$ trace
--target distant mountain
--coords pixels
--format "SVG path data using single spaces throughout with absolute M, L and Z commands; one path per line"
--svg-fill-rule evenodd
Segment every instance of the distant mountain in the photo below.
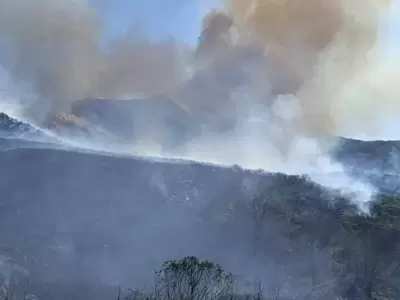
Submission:
M 35 128 L 31 125 L 13 118 L 4 113 L 0 113 L 0 136 L 20 136 L 27 133 L 32 134 L 38 134 L 39 130 Z
M 354 139 L 340 138 L 339 142 L 332 154 L 338 161 L 344 165 L 348 172 L 356 177 L 369 181 L 374 185 L 378 187 L 382 193 L 389 194 L 400 194 L 400 141 L 362 141 Z
M 364 141 L 346 138 L 341 138 L 332 155 L 338 160 L 344 164 L 350 166 L 354 169 L 362 169 L 362 173 L 388 173 L 388 174 L 400 172 L 400 141 Z
M 155 97 L 147 99 L 122 100 L 102 99 L 88 99 L 76 102 L 73 106 L 71 113 L 60 113 L 49 117 L 42 125 L 46 130 L 40 128 L 13 118 L 0 112 L 0 137 L 13 138 L 41 141 L 57 141 L 56 135 L 89 138 L 101 137 L 105 141 L 109 141 L 117 144 L 130 143 L 143 140 L 150 140 L 169 150 L 180 146 L 194 138 L 200 133 L 202 124 L 169 98 L 159 97 Z M 369 175 L 376 173 L 397 174 L 400 170 L 400 141 L 363 141 L 346 138 L 340 138 L 332 154 L 334 157 L 360 176 Z
M 95 99 L 89 99 L 78 101 L 73 105 L 72 112 L 75 116 L 88 120 L 92 124 L 98 126 L 117 137 L 131 141 L 135 141 L 143 139 L 151 139 L 158 142 L 166 147 L 173 147 L 178 143 L 183 141 L 196 133 L 199 129 L 199 125 L 193 119 L 184 109 L 168 98 L 164 97 L 154 97 L 149 99 L 145 98 L 129 100 Z
M 19 144 L 26 144 L 30 142 L 31 147 L 33 142 L 40 143 L 51 143 L 58 144 L 59 140 L 56 136 L 46 129 L 42 129 L 28 122 L 22 121 L 12 117 L 4 113 L 0 113 L 0 138 L 8 139 L 7 144 L 15 144 L 15 139 L 19 139 Z M 3 148 L 4 143 L 0 143 L 0 149 Z

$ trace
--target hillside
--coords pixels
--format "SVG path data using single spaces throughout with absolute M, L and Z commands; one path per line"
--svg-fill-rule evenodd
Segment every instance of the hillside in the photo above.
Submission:
M 226 168 L 187 161 L 154 160 L 135 157 L 124 157 L 77 151 L 71 148 L 55 149 L 39 146 L 35 143 L 9 138 L 0 140 L 3 151 L 0 156 L 0 188 L 2 195 L 0 200 L 1 254 L 14 258 L 18 265 L 27 269 L 35 280 L 70 282 L 75 280 L 97 284 L 139 286 L 151 280 L 153 272 L 166 260 L 192 255 L 218 262 L 230 271 L 249 280 L 266 279 L 274 268 L 269 259 L 281 259 L 286 271 L 299 276 L 305 263 L 304 252 L 310 245 L 293 239 L 299 225 L 302 237 L 329 244 L 337 242 L 343 216 L 356 214 L 356 209 L 342 195 L 314 184 L 305 177 L 245 171 L 237 167 Z M 398 180 L 392 173 L 398 171 L 393 163 L 390 171 L 383 162 L 398 142 L 367 142 L 343 139 L 337 155 L 354 174 L 361 174 L 375 184 L 384 193 L 397 194 Z M 15 126 L 10 118 L 0 130 L 7 132 Z M 376 176 L 381 175 L 379 181 L 367 171 L 376 165 Z M 377 157 L 376 146 L 382 147 L 383 160 Z M 21 130 L 29 130 L 29 125 L 20 123 Z M 327 272 L 326 260 L 319 267 Z M 268 248 L 268 257 L 262 254 Z

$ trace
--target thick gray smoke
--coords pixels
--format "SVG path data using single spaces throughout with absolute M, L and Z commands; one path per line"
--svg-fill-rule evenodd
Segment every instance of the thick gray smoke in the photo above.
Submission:
M 164 93 L 173 87 L 182 75 L 180 52 L 173 42 L 152 43 L 145 37 L 133 31 L 120 38 L 116 38 L 109 44 L 102 46 L 102 24 L 97 11 L 83 1 L 55 0 L 41 0 L 37 1 L 21 0 L 0 0 L 0 64 L 10 73 L 12 78 L 21 85 L 26 85 L 37 94 L 39 99 L 32 108 L 33 117 L 40 117 L 50 111 L 63 111 L 68 110 L 72 102 L 90 97 L 121 97 L 126 95 Z
M 35 113 L 53 109 L 57 110 L 67 108 L 71 101 L 85 97 L 90 96 L 94 82 L 94 69 L 98 64 L 98 46 L 100 29 L 96 14 L 90 8 L 73 1 L 44 0 L 38 1 L 15 1 L 1 0 L 0 23 L 1 48 L 0 63 L 11 75 L 13 79 L 21 84 L 29 85 L 33 91 L 48 102 L 35 103 Z

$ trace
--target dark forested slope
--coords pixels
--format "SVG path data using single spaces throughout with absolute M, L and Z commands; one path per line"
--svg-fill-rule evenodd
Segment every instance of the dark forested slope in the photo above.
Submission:
M 16 260 L 20 266 L 27 268 L 34 277 L 50 280 L 86 280 L 96 283 L 139 285 L 151 279 L 153 272 L 166 260 L 193 255 L 221 263 L 226 269 L 250 280 L 268 280 L 278 264 L 282 266 L 280 276 L 290 276 L 292 287 L 299 290 L 298 283 L 311 279 L 324 281 L 333 279 L 345 288 L 334 293 L 364 295 L 352 289 L 361 289 L 364 293 L 372 281 L 374 294 L 382 285 L 371 272 L 366 278 L 360 268 L 371 255 L 378 255 L 379 260 L 368 261 L 368 266 L 388 275 L 391 280 L 395 278 L 397 229 L 384 220 L 391 220 L 392 204 L 373 213 L 382 221 L 375 223 L 374 219 L 358 219 L 357 209 L 343 196 L 312 183 L 306 177 L 245 171 L 237 167 L 225 168 L 186 161 L 156 160 L 89 153 L 66 148 L 62 149 L 38 148 L 37 144 L 9 137 L 0 141 L 0 229 L 1 254 Z M 397 155 L 397 142 L 366 142 L 343 139 L 335 155 L 348 166 L 349 171 L 369 179 L 384 192 L 395 194 L 399 182 L 393 174 L 398 171 L 396 164 L 384 162 L 388 157 Z M 332 270 L 333 254 L 342 266 L 342 271 Z M 391 176 L 389 181 L 375 180 L 370 170 L 375 170 L 375 175 Z M 1 130 L 8 131 L 11 125 L 3 121 Z M 313 274 L 315 266 L 322 270 L 324 274 Z M 28 125 L 20 125 L 22 130 L 29 130 Z M 382 152 L 377 151 L 375 147 L 382 147 Z M 358 249 L 356 257 L 352 249 Z M 347 264 L 351 262 L 358 263 L 353 266 Z M 380 247 L 372 247 L 372 242 Z

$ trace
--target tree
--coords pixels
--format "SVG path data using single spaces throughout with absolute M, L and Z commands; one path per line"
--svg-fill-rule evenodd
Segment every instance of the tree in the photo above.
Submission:
M 350 216 L 345 220 L 344 225 L 349 235 L 349 242 L 347 246 L 343 248 L 342 257 L 342 262 L 345 266 L 343 274 L 348 278 L 348 288 L 345 289 L 345 296 L 349 298 L 359 299 L 374 299 L 379 294 L 391 292 L 395 287 L 392 283 L 396 272 L 399 268 L 400 264 L 399 254 L 400 238 L 400 199 L 395 197 L 384 197 L 377 200 L 371 207 L 371 214 L 366 216 L 360 215 Z
M 212 300 L 221 298 L 232 293 L 233 285 L 233 278 L 231 274 L 224 272 L 222 268 L 218 265 L 208 261 L 202 261 L 195 257 L 190 256 L 179 260 L 171 260 L 164 263 L 160 271 L 156 273 L 156 290 L 154 295 L 156 299 L 177 300 Z
M 16 275 L 14 275 L 9 278 L 0 278 L 0 300 L 36 300 L 38 299 L 34 294 L 30 292 L 31 288 L 29 280 L 23 280 Z

